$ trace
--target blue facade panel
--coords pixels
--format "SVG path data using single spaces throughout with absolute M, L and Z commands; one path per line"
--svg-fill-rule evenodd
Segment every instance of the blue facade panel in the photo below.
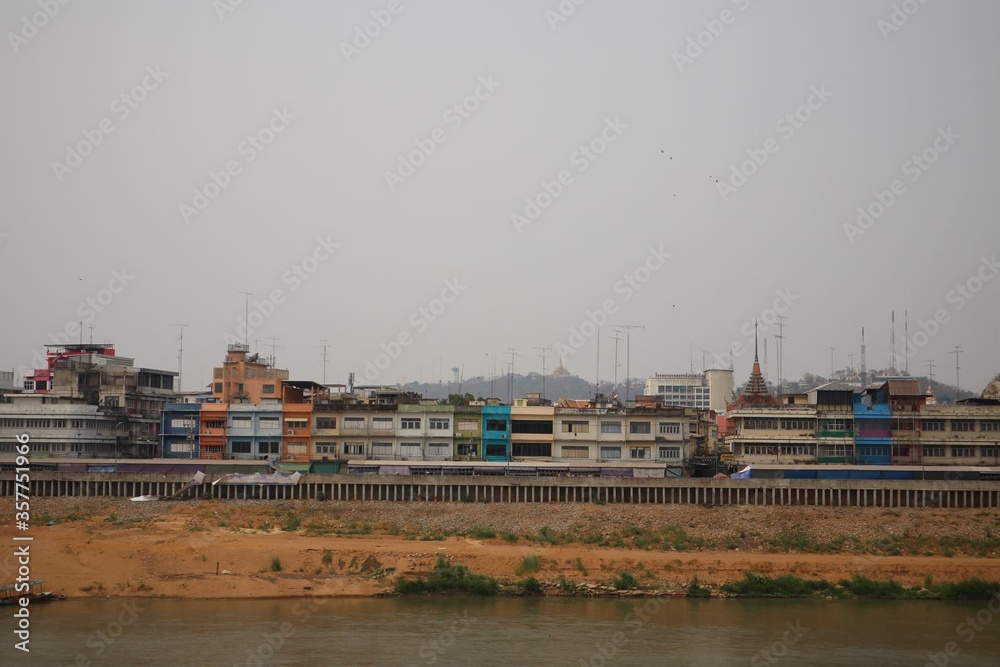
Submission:
M 200 428 L 200 404 L 175 403 L 165 405 L 161 413 L 160 440 L 161 458 L 181 458 L 186 459 L 199 458 L 200 454 L 199 442 Z
M 509 461 L 511 453 L 510 445 L 511 425 L 511 415 L 510 406 L 482 406 L 481 423 L 483 459 L 487 461 Z

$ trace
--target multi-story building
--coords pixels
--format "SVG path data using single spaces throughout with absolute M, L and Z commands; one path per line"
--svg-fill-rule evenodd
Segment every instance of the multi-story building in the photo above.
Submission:
M 702 374 L 655 374 L 646 380 L 644 393 L 649 396 L 654 396 L 661 400 L 665 405 L 695 408 L 701 410 L 713 410 L 717 412 L 724 412 L 732 398 L 733 390 L 733 371 L 728 369 L 706 369 Z
M 216 367 L 213 372 L 212 394 L 217 401 L 227 403 L 248 403 L 255 404 L 265 400 L 281 400 L 281 383 L 289 379 L 288 370 L 273 368 L 273 359 L 269 359 L 256 354 L 250 355 L 247 344 L 228 344 L 226 358 L 221 367 Z
M 22 387 L 17 382 L 13 371 L 0 371 L 0 396 L 8 394 L 20 393 L 22 391 Z
M 512 460 L 529 459 L 553 460 L 554 452 L 554 408 L 549 401 L 541 399 L 540 394 L 532 394 L 524 398 L 515 399 L 510 409 L 510 448 Z
M 511 435 L 511 407 L 507 405 L 500 405 L 491 399 L 487 405 L 481 406 L 482 438 L 483 460 L 490 461 L 509 461 L 511 457 L 510 441 Z
M 481 406 L 474 405 L 456 406 L 454 416 L 454 460 L 482 460 L 482 421 Z
M 0 453 L 13 454 L 18 443 L 17 436 L 28 434 L 32 456 L 72 456 L 90 458 L 124 456 L 128 451 L 126 441 L 129 432 L 127 423 L 109 414 L 80 397 L 65 397 L 42 394 L 5 395 L 0 403 Z
M 118 356 L 112 344 L 69 344 L 47 346 L 46 368 L 34 370 L 23 382 L 27 395 L 71 399 L 61 403 L 68 414 L 76 410 L 79 418 L 67 417 L 70 421 L 89 423 L 94 421 L 111 424 L 102 437 L 90 438 L 82 431 L 76 443 L 76 451 L 85 456 L 152 457 L 159 456 L 161 413 L 165 405 L 175 400 L 174 383 L 177 372 L 136 367 L 132 358 Z M 36 401 L 10 403 L 35 409 L 40 404 Z M 82 406 L 94 406 L 96 410 L 85 410 Z

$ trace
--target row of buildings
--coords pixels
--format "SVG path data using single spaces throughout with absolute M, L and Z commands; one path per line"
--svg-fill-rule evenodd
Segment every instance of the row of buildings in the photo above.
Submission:
M 701 375 L 656 375 L 647 381 L 646 393 L 623 405 L 616 397 L 597 396 L 584 400 L 563 399 L 554 404 L 535 394 L 513 400 L 510 406 L 490 398 L 456 406 L 395 388 L 334 385 L 289 380 L 289 373 L 240 344 L 231 345 L 208 390 L 180 395 L 174 388 L 176 372 L 137 367 L 131 358 L 118 356 L 112 344 L 50 346 L 46 366 L 24 379 L 24 392 L 18 394 L 13 377 L 0 376 L 0 453 L 13 453 L 17 434 L 30 433 L 33 452 L 57 456 L 272 460 L 302 469 L 355 459 L 505 461 L 526 459 L 652 462 L 683 468 L 696 453 L 727 452 L 739 463 L 914 465 L 1000 465 L 1000 386 L 954 405 L 940 405 L 911 378 L 890 379 L 877 386 L 860 389 L 832 382 L 802 394 L 776 396 L 767 389 L 756 353 L 749 381 L 737 395 L 732 390 L 732 371 L 708 371 Z
M 793 464 L 928 465 L 1000 465 L 1000 383 L 994 381 L 979 398 L 966 399 L 951 405 L 937 405 L 931 389 L 922 392 L 918 379 L 904 377 L 887 379 L 880 384 L 859 390 L 839 382 L 831 382 L 806 393 L 777 397 L 768 392 L 755 354 L 753 370 L 745 390 L 727 410 L 723 431 L 726 443 L 736 459 L 744 463 Z

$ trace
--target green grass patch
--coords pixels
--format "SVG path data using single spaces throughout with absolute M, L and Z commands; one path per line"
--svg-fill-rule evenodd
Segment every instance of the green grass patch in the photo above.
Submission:
M 686 590 L 686 595 L 689 597 L 710 597 L 710 589 L 701 585 L 696 575 L 689 584 Z
M 541 559 L 539 555 L 535 554 L 531 554 L 523 557 L 519 564 L 515 567 L 515 574 L 519 576 L 524 574 L 537 572 L 541 567 Z
M 612 580 L 612 585 L 615 589 L 622 590 L 631 590 L 638 587 L 638 580 L 630 573 L 622 570 L 617 577 Z
M 277 572 L 281 571 L 283 569 L 282 564 L 280 557 L 276 556 L 272 556 L 271 558 L 269 567 L 270 571 Z
M 428 576 L 409 579 L 401 577 L 397 578 L 395 584 L 395 592 L 402 595 L 451 594 L 461 593 L 478 596 L 490 596 L 497 595 L 500 589 L 499 583 L 495 578 L 484 575 L 477 575 L 471 572 L 463 565 L 449 565 L 442 556 L 438 556 L 435 568 Z
M 531 576 L 517 583 L 521 595 L 526 596 L 540 596 L 544 595 L 541 585 L 535 577 Z
M 726 583 L 721 586 L 721 590 L 730 595 L 741 597 L 809 597 L 818 592 L 832 589 L 831 585 L 825 581 L 813 581 L 801 579 L 790 575 L 785 575 L 774 578 L 756 574 L 751 572 L 746 572 L 742 580 Z

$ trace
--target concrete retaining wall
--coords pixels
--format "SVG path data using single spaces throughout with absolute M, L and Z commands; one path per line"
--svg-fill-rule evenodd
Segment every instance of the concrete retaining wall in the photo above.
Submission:
M 297 485 L 263 486 L 244 484 L 210 484 L 221 476 L 208 474 L 204 485 L 183 493 L 184 498 L 370 500 L 396 502 L 456 501 L 461 502 L 575 502 L 661 504 L 917 507 L 922 506 L 1000 508 L 1000 483 L 987 481 L 803 480 L 765 479 L 744 480 L 699 478 L 655 479 L 470 477 L 466 476 L 399 476 L 387 477 L 323 474 L 305 474 Z M 29 485 L 29 497 L 62 496 L 128 497 L 143 495 L 173 495 L 191 479 L 190 475 L 139 473 L 64 473 L 33 471 Z M 14 496 L 16 487 L 12 478 L 0 480 L 0 496 Z

